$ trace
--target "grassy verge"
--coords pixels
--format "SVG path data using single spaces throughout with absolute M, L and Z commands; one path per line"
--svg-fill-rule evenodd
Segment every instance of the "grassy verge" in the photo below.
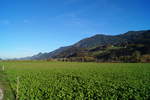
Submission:
M 0 88 L 3 90 L 4 94 L 4 98 L 2 99 L 7 100 L 15 100 L 15 98 L 12 91 L 11 90 L 8 79 L 7 78 L 7 74 L 6 76 L 5 72 L 0 70 Z

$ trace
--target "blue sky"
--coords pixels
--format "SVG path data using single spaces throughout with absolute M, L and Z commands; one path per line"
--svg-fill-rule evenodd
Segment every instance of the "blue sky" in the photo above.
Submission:
M 113 35 L 123 33 L 130 30 L 144 30 L 150 29 L 150 0 L 0 0 L 0 57 L 5 58 L 22 57 L 29 56 L 35 54 L 39 52 L 49 52 L 58 48 L 62 46 L 65 46 L 73 44 L 81 39 L 97 34 L 108 34 Z

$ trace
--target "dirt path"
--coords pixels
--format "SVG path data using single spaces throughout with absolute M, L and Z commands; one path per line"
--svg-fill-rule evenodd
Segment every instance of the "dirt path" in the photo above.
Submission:
M 1 78 L 3 78 L 0 72 L 0 79 L 1 77 L 0 82 L 0 100 L 4 100 L 4 90 L 3 83 L 3 79 Z
M 3 76 L 1 70 L 0 73 L 0 100 L 4 100 L 4 93 L 3 80 Z
M 10 86 L 7 75 L 6 74 L 4 71 L 0 70 L 0 100 L 15 100 L 15 98 Z
M 3 91 L 0 87 L 0 100 L 3 100 L 4 94 L 3 95 Z

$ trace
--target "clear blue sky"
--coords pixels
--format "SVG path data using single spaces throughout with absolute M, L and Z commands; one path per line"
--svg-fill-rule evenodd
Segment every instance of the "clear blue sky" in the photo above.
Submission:
M 29 56 L 35 54 L 39 52 L 49 52 L 59 47 L 64 46 L 70 45 L 74 43 L 83 38 L 91 36 L 95 34 L 109 34 L 113 35 L 122 33 L 131 30 L 141 30 L 150 29 L 150 0 L 0 0 L 0 57 L 4 58 L 8 58 Z

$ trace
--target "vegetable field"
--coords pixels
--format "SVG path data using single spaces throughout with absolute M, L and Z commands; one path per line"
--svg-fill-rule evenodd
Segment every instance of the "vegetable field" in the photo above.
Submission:
M 5 72 L 10 83 L 10 85 L 14 94 L 18 100 L 150 100 L 150 63 L 88 63 L 66 62 L 57 62 L 35 61 L 6 61 L 4 62 L 0 62 L 0 65 L 5 65 Z

